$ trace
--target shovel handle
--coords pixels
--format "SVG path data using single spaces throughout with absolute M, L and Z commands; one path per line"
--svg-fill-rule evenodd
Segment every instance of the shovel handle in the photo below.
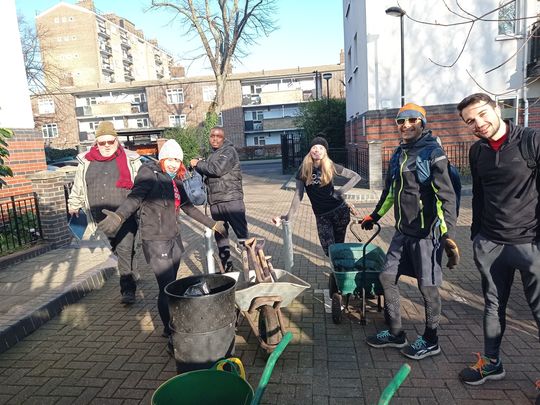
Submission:
M 291 332 L 287 332 L 283 337 L 281 341 L 270 355 L 262 374 L 259 384 L 255 392 L 251 405 L 258 405 L 260 401 L 272 374 L 275 364 L 282 353 L 293 337 L 293 335 Z

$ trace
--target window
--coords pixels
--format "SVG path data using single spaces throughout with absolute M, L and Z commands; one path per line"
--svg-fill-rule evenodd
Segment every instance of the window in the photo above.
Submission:
M 504 120 L 508 120 L 517 123 L 518 113 L 518 109 L 515 107 L 518 105 L 518 101 L 517 96 L 513 98 L 504 98 L 506 99 L 498 98 L 496 100 L 501 112 L 501 116 Z
M 141 119 L 137 119 L 137 127 L 140 128 L 145 128 L 149 127 L 149 123 L 148 118 L 139 118 Z
M 95 131 L 97 128 L 100 122 L 98 121 L 94 122 L 90 122 L 88 123 L 89 127 L 89 128 L 91 131 Z
M 223 120 L 222 113 L 221 111 L 218 115 L 218 120 L 216 126 L 218 126 L 222 127 L 223 125 Z M 208 118 L 208 112 L 205 117 Z
M 207 102 L 211 102 L 214 101 L 216 93 L 216 86 L 204 86 L 203 89 L 203 101 Z
M 58 128 L 56 123 L 49 123 L 51 124 L 46 124 L 42 125 L 42 132 L 43 138 L 54 138 L 58 136 Z
M 54 101 L 51 99 L 39 99 L 38 102 L 38 108 L 39 114 L 52 114 L 55 112 L 55 108 Z
M 169 115 L 169 126 L 172 127 L 179 127 L 183 128 L 185 126 L 186 122 L 186 115 Z
M 251 94 L 260 94 L 262 91 L 262 85 L 252 85 L 250 86 Z
M 98 104 L 97 103 L 96 98 L 94 97 L 87 97 L 86 100 L 86 104 L 87 106 L 92 105 Z
M 516 0 L 498 10 L 498 35 L 515 35 L 516 33 L 517 24 L 516 23 L 517 15 Z M 501 0 L 499 3 L 499 7 L 508 2 L 507 0 Z
M 259 110 L 257 111 L 252 111 L 252 117 L 253 121 L 262 121 L 264 117 L 264 112 Z
M 146 101 L 145 94 L 146 93 L 141 93 L 134 96 L 133 101 L 135 103 L 141 103 L 145 101 Z
M 181 88 L 178 88 L 174 89 L 168 89 L 166 95 L 167 93 L 167 104 L 177 104 L 184 103 L 184 98 L 183 89 Z
M 255 136 L 254 139 L 254 145 L 259 146 L 265 146 L 265 137 L 263 136 Z

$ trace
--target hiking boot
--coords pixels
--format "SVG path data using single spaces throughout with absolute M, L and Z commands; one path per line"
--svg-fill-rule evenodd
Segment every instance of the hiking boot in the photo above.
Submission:
M 404 347 L 401 351 L 401 353 L 410 358 L 415 360 L 419 360 L 429 356 L 433 356 L 439 354 L 441 350 L 437 343 L 433 344 L 427 342 L 422 336 L 418 336 L 414 343 L 408 346 Z
M 369 346 L 377 348 L 388 347 L 392 347 L 401 348 L 407 345 L 407 341 L 405 332 L 401 331 L 398 335 L 391 334 L 389 330 L 383 330 L 375 335 L 367 337 L 366 342 Z
M 505 372 L 500 358 L 496 363 L 492 363 L 487 357 L 479 355 L 481 353 L 476 353 L 478 358 L 476 364 L 462 370 L 459 374 L 460 379 L 465 383 L 472 385 L 480 385 L 489 380 L 499 380 L 505 378 Z
M 127 305 L 131 305 L 135 303 L 135 292 L 133 291 L 124 291 L 122 294 L 121 303 Z

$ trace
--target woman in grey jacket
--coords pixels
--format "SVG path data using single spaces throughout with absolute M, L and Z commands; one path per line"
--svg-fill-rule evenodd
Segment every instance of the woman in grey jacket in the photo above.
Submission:
M 114 212 L 103 210 L 108 217 L 98 224 L 98 228 L 108 235 L 114 235 L 120 227 L 124 220 L 132 215 L 140 207 L 140 227 L 144 256 L 154 272 L 159 287 L 158 304 L 158 311 L 164 327 L 163 336 L 169 336 L 171 331 L 169 325 L 170 317 L 167 299 L 164 290 L 165 286 L 176 279 L 178 270 L 184 250 L 181 238 L 181 229 L 179 219 L 179 213 L 180 209 L 192 218 L 217 232 L 227 234 L 222 222 L 216 222 L 203 214 L 191 203 L 182 185 L 182 179 L 186 169 L 182 163 L 183 152 L 179 144 L 174 140 L 168 140 L 162 147 L 159 153 L 159 164 L 143 165 L 135 179 L 134 187 L 124 203 Z
M 295 213 L 306 191 L 311 202 L 317 225 L 319 240 L 326 256 L 328 256 L 328 249 L 330 245 L 344 242 L 347 228 L 350 221 L 350 207 L 345 201 L 343 195 L 361 180 L 360 175 L 333 162 L 328 156 L 328 143 L 325 138 L 319 136 L 313 139 L 309 153 L 305 157 L 296 176 L 296 191 L 288 213 L 284 215 L 273 218 L 273 222 L 277 225 L 283 220 L 291 220 Z M 333 180 L 336 174 L 349 179 L 347 183 L 336 191 Z

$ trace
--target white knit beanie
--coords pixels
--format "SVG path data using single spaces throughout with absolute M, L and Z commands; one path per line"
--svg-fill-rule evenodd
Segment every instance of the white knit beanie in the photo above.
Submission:
M 159 152 L 158 158 L 160 161 L 164 159 L 171 158 L 183 160 L 183 151 L 181 147 L 176 140 L 168 139 L 162 146 Z

